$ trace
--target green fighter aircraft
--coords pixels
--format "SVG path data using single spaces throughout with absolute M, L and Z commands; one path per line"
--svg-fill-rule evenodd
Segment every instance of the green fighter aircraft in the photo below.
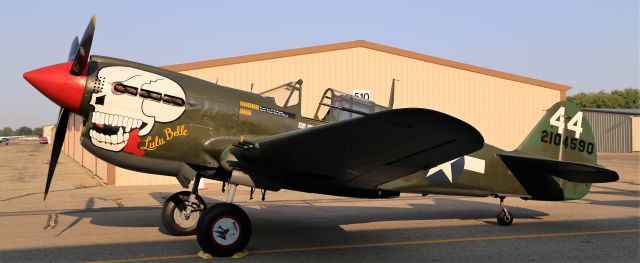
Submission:
M 588 194 L 591 184 L 617 181 L 617 173 L 596 164 L 596 146 L 590 125 L 576 106 L 565 101 L 554 104 L 515 151 L 506 151 L 485 144 L 482 135 L 469 124 L 441 112 L 415 108 L 393 109 L 379 105 L 330 89 L 322 97 L 314 119 L 301 116 L 301 81 L 286 84 L 260 94 L 233 89 L 167 70 L 120 59 L 89 55 L 95 26 L 95 16 L 89 24 L 81 41 L 73 40 L 68 62 L 42 68 L 24 73 L 24 78 L 43 94 L 61 107 L 45 189 L 46 198 L 65 136 L 67 122 L 71 111 L 85 118 L 81 143 L 89 152 L 110 163 L 127 169 L 176 177 L 185 189 L 193 182 L 191 191 L 178 192 L 165 201 L 162 212 L 162 222 L 167 231 L 174 235 L 196 234 L 198 242 L 204 251 L 216 256 L 229 256 L 243 250 L 249 242 L 252 230 L 249 218 L 243 210 L 232 203 L 238 185 L 262 192 L 284 189 L 332 195 L 363 198 L 391 198 L 406 193 L 499 197 L 501 208 L 497 218 L 500 225 L 511 225 L 513 217 L 502 204 L 505 197 L 518 197 L 523 199 L 557 201 L 579 199 Z M 226 201 L 208 206 L 198 194 L 197 186 L 201 178 L 218 180 L 228 187 Z

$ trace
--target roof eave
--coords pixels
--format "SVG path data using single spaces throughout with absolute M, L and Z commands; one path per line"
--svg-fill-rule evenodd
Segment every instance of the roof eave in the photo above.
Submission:
M 472 65 L 410 51 L 362 40 L 353 41 L 299 48 L 293 49 L 269 52 L 225 58 L 164 66 L 163 68 L 166 69 L 180 72 L 205 68 L 252 62 L 266 60 L 325 52 L 354 48 L 366 48 L 396 55 L 450 67 L 491 76 L 514 81 L 557 90 L 565 93 L 572 87 L 556 83 L 531 78 L 495 70 Z

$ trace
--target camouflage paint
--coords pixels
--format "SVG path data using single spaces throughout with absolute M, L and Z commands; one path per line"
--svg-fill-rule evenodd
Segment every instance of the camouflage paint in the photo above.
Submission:
M 254 141 L 266 137 L 326 123 L 321 120 L 303 118 L 300 113 L 300 104 L 282 107 L 259 95 L 226 87 L 174 72 L 133 62 L 108 57 L 92 56 L 87 84 L 80 111 L 85 119 L 92 120 L 95 114 L 96 94 L 102 92 L 99 88 L 111 89 L 114 83 L 101 83 L 98 74 L 101 69 L 118 66 L 132 68 L 134 73 L 142 71 L 177 84 L 184 92 L 184 112 L 174 119 L 169 117 L 157 122 L 137 140 L 129 142 L 128 150 L 112 151 L 91 144 L 91 132 L 95 124 L 88 120 L 82 133 L 82 145 L 95 155 L 118 166 L 138 171 L 174 176 L 184 173 L 184 165 L 196 168 L 210 178 L 221 180 L 227 178 L 214 176 L 224 152 L 233 144 L 242 140 Z M 431 169 L 426 169 L 392 181 L 384 183 L 373 189 L 358 189 L 356 185 L 347 185 L 319 183 L 315 185 L 290 185 L 290 189 L 349 196 L 372 197 L 368 191 L 382 191 L 379 197 L 392 196 L 394 192 L 483 196 L 493 195 L 522 197 L 526 199 L 565 200 L 581 198 L 588 193 L 590 185 L 570 182 L 557 178 L 550 178 L 540 185 L 524 184 L 522 178 L 510 171 L 498 154 L 509 152 L 485 144 L 480 150 Z M 592 155 L 567 149 L 560 155 L 560 146 L 541 142 L 541 131 L 558 133 L 559 128 L 551 125 L 550 120 L 560 107 L 564 107 L 567 121 L 580 112 L 572 103 L 560 102 L 552 107 L 514 153 L 586 163 L 596 163 L 595 144 Z M 593 135 L 586 117 L 581 122 L 582 130 L 579 140 L 593 142 Z M 562 135 L 570 138 L 575 135 L 575 131 L 568 130 Z M 466 167 L 473 162 L 475 166 L 482 164 L 482 168 Z M 182 98 L 180 93 L 172 96 Z
M 428 179 L 423 171 L 382 185 L 379 187 L 385 190 L 429 194 L 475 195 L 484 196 L 494 195 L 507 196 L 515 196 L 527 199 L 554 200 L 571 200 L 583 198 L 590 190 L 591 183 L 576 183 L 559 178 L 541 174 L 528 176 L 539 176 L 541 184 L 529 186 L 530 184 L 524 182 L 524 178 L 516 176 L 505 164 L 498 154 L 510 152 L 486 144 L 481 150 L 468 155 L 485 161 L 485 172 L 481 173 L 465 170 L 451 171 L 453 180 L 451 182 L 443 181 L 435 182 Z M 581 111 L 571 102 L 559 102 L 552 106 L 529 134 L 518 148 L 510 153 L 549 158 L 580 163 L 595 164 L 597 159 L 595 144 L 591 127 L 586 117 L 582 115 L 580 122 L 582 131 L 576 138 L 576 131 L 567 128 L 563 131 L 560 146 L 553 143 L 543 143 L 543 131 L 557 133 L 561 128 L 553 125 L 551 119 L 560 109 L 564 108 L 565 123 L 570 122 Z M 574 141 L 584 141 L 585 147 L 582 152 L 577 144 L 575 148 L 568 142 L 574 137 Z M 587 151 L 586 146 L 589 142 L 593 144 L 593 151 Z M 545 181 L 542 185 L 543 177 Z

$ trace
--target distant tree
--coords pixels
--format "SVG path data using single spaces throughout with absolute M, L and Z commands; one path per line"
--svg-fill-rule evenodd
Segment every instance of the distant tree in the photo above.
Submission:
M 610 93 L 613 95 L 618 96 L 623 98 L 625 102 L 624 103 L 624 108 L 640 108 L 640 89 L 627 88 L 623 90 L 615 90 Z
M 595 93 L 585 93 L 583 92 L 567 97 L 567 100 L 574 103 L 581 108 L 640 108 L 640 90 L 632 88 L 627 88 L 623 90 L 614 90 L 609 93 L 602 91 Z
M 32 134 L 33 135 L 37 135 L 38 137 L 42 137 L 43 133 L 43 128 L 41 127 L 37 127 L 33 129 Z
M 27 135 L 31 135 L 33 134 L 33 130 L 30 128 L 25 126 L 21 126 L 23 127 L 18 128 L 15 133 L 16 135 L 21 136 Z
M 12 128 L 8 127 L 4 127 L 3 130 L 0 131 L 2 137 L 3 136 L 13 136 L 14 134 L 14 130 L 13 132 Z

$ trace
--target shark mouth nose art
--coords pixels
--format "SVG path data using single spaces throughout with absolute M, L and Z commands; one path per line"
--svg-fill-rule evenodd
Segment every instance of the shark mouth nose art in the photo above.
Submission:
M 94 112 L 92 119 L 93 126 L 90 130 L 89 133 L 92 143 L 108 150 L 115 151 L 120 151 L 126 146 L 129 141 L 132 130 L 137 135 L 138 131 L 147 126 L 147 123 L 139 119 L 119 115 L 100 112 Z

